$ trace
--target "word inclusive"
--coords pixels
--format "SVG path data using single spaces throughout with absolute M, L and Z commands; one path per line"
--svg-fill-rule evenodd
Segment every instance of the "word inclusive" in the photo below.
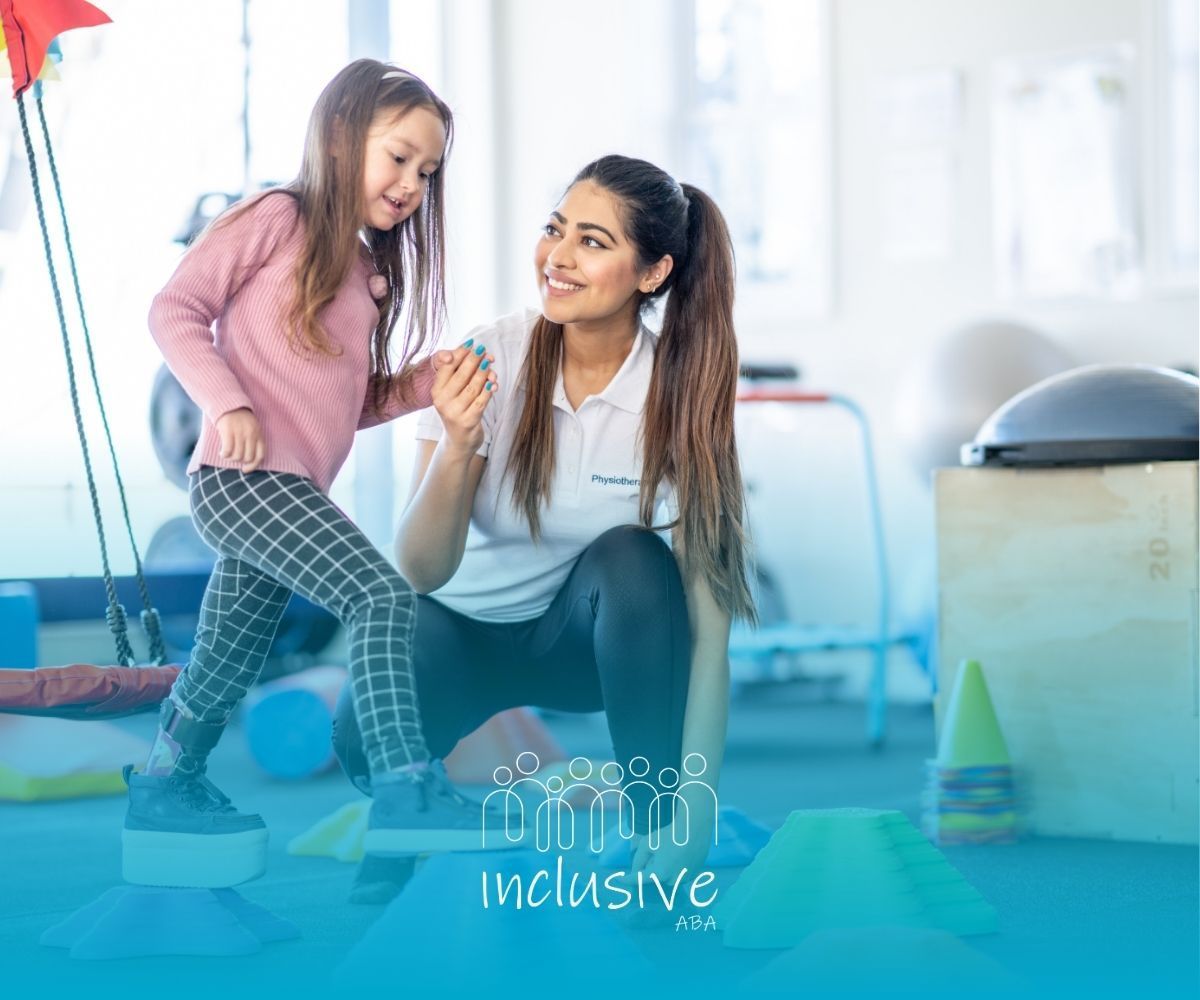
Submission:
M 618 910 L 633 904 L 644 909 L 646 905 L 647 883 L 655 890 L 667 910 L 672 912 L 681 886 L 687 881 L 688 869 L 684 868 L 665 886 L 657 874 L 638 871 L 634 877 L 635 891 L 620 884 L 628 875 L 623 871 L 611 873 L 600 883 L 596 872 L 585 875 L 574 871 L 564 887 L 564 858 L 558 856 L 553 874 L 547 869 L 538 870 L 526 881 L 521 874 L 481 873 L 482 901 L 484 909 L 490 908 L 492 899 L 489 889 L 494 878 L 495 901 L 498 906 L 512 905 L 519 910 L 523 907 L 536 908 L 549 902 L 558 907 L 577 908 L 588 904 L 597 909 L 601 908 L 601 884 L 605 895 L 607 909 Z M 693 875 L 686 895 L 693 908 L 707 908 L 717 899 L 717 891 L 714 887 L 706 898 L 699 894 L 716 880 L 712 871 L 700 871 Z M 655 905 L 653 892 L 650 893 L 651 905 Z

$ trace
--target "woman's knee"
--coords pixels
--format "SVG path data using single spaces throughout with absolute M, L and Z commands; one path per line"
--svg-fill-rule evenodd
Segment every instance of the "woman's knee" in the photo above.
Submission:
M 623 525 L 606 530 L 588 546 L 581 559 L 580 568 L 592 582 L 592 587 L 615 594 L 627 594 L 633 600 L 656 604 L 682 588 L 678 568 L 671 549 L 657 533 L 635 525 Z
M 584 553 L 588 560 L 616 573 L 639 573 L 651 570 L 674 562 L 673 554 L 666 542 L 658 533 L 637 525 L 621 525 L 606 530 L 590 543 Z
M 610 622 L 620 621 L 623 633 L 634 633 L 678 620 L 686 631 L 686 605 L 680 572 L 671 549 L 657 533 L 635 526 L 620 526 L 604 532 L 585 551 L 578 568 L 581 575 L 578 582 L 590 596 L 594 615 L 603 615 Z

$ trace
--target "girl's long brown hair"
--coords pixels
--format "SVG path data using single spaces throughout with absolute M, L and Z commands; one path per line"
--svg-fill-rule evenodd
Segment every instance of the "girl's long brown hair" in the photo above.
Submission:
M 669 525 L 681 534 L 684 578 L 698 575 L 706 580 L 718 604 L 731 615 L 755 622 L 757 617 L 747 579 L 747 542 L 744 524 L 744 495 L 734 432 L 734 409 L 738 368 L 736 337 L 733 324 L 734 256 L 728 229 L 716 203 L 699 189 L 678 183 L 652 163 L 620 156 L 605 156 L 582 169 L 571 185 L 590 180 L 617 198 L 626 234 L 637 250 L 641 269 L 670 254 L 674 268 L 653 294 L 641 295 L 641 310 L 669 291 L 641 425 L 643 452 L 639 510 L 642 524 L 652 527 L 657 491 L 664 480 L 674 486 L 679 506 L 679 518 Z M 554 468 L 553 389 L 561 362 L 562 327 L 542 317 L 536 321 L 520 380 L 526 396 L 507 470 L 513 479 L 513 506 L 525 515 L 535 538 L 540 536 L 540 508 L 549 498 Z
M 344 67 L 322 91 L 310 116 L 301 169 L 295 180 L 281 189 L 296 199 L 305 233 L 295 269 L 295 295 L 283 320 L 294 347 L 326 354 L 335 352 L 317 316 L 332 301 L 359 253 L 368 250 L 376 271 L 388 279 L 389 293 L 379 302 L 379 316 L 371 342 L 371 404 L 378 412 L 394 388 L 391 379 L 394 370 L 403 371 L 426 344 L 435 341 L 445 316 L 444 271 L 444 167 L 453 139 L 453 118 L 450 109 L 422 80 L 406 71 L 372 59 L 359 59 Z M 447 132 L 442 164 L 431 176 L 420 205 L 410 217 L 387 232 L 363 225 L 364 148 L 369 130 L 383 118 L 395 119 L 419 107 L 438 114 Z M 402 314 L 405 320 L 401 359 L 394 369 L 391 359 L 391 335 Z M 257 203 L 257 197 L 217 220 L 219 225 Z

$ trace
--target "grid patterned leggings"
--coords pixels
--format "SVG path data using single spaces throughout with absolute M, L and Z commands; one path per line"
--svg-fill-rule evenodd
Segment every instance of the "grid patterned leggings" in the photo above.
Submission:
M 411 643 L 417 603 L 411 587 L 339 508 L 308 479 L 292 474 L 263 471 L 244 474 L 237 470 L 203 467 L 191 477 L 189 494 L 193 520 L 204 541 L 219 554 L 201 608 L 195 647 L 172 692 L 172 699 L 203 722 L 224 723 L 259 675 L 288 600 L 293 591 L 334 613 L 348 632 L 350 682 L 354 709 L 371 773 L 383 773 L 429 757 L 421 727 L 411 660 Z

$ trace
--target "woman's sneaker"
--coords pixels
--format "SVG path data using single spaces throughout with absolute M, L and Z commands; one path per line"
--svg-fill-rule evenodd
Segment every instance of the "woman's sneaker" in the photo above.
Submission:
M 462 796 L 448 780 L 439 760 L 425 768 L 373 776 L 371 786 L 373 800 L 363 847 L 366 854 L 388 856 L 454 851 L 504 850 L 521 846 L 521 816 L 513 816 L 506 831 L 504 812 Z
M 374 905 L 387 904 L 401 892 L 413 877 L 418 859 L 417 855 L 387 856 L 364 854 L 356 871 L 355 878 L 348 899 L 351 904 Z
M 141 885 L 210 888 L 230 887 L 259 877 L 265 872 L 268 832 L 260 815 L 239 813 L 202 772 L 195 774 L 174 773 L 166 776 L 150 776 L 134 772 L 130 765 L 122 771 L 129 790 L 129 802 L 122 834 L 122 873 L 127 882 Z

